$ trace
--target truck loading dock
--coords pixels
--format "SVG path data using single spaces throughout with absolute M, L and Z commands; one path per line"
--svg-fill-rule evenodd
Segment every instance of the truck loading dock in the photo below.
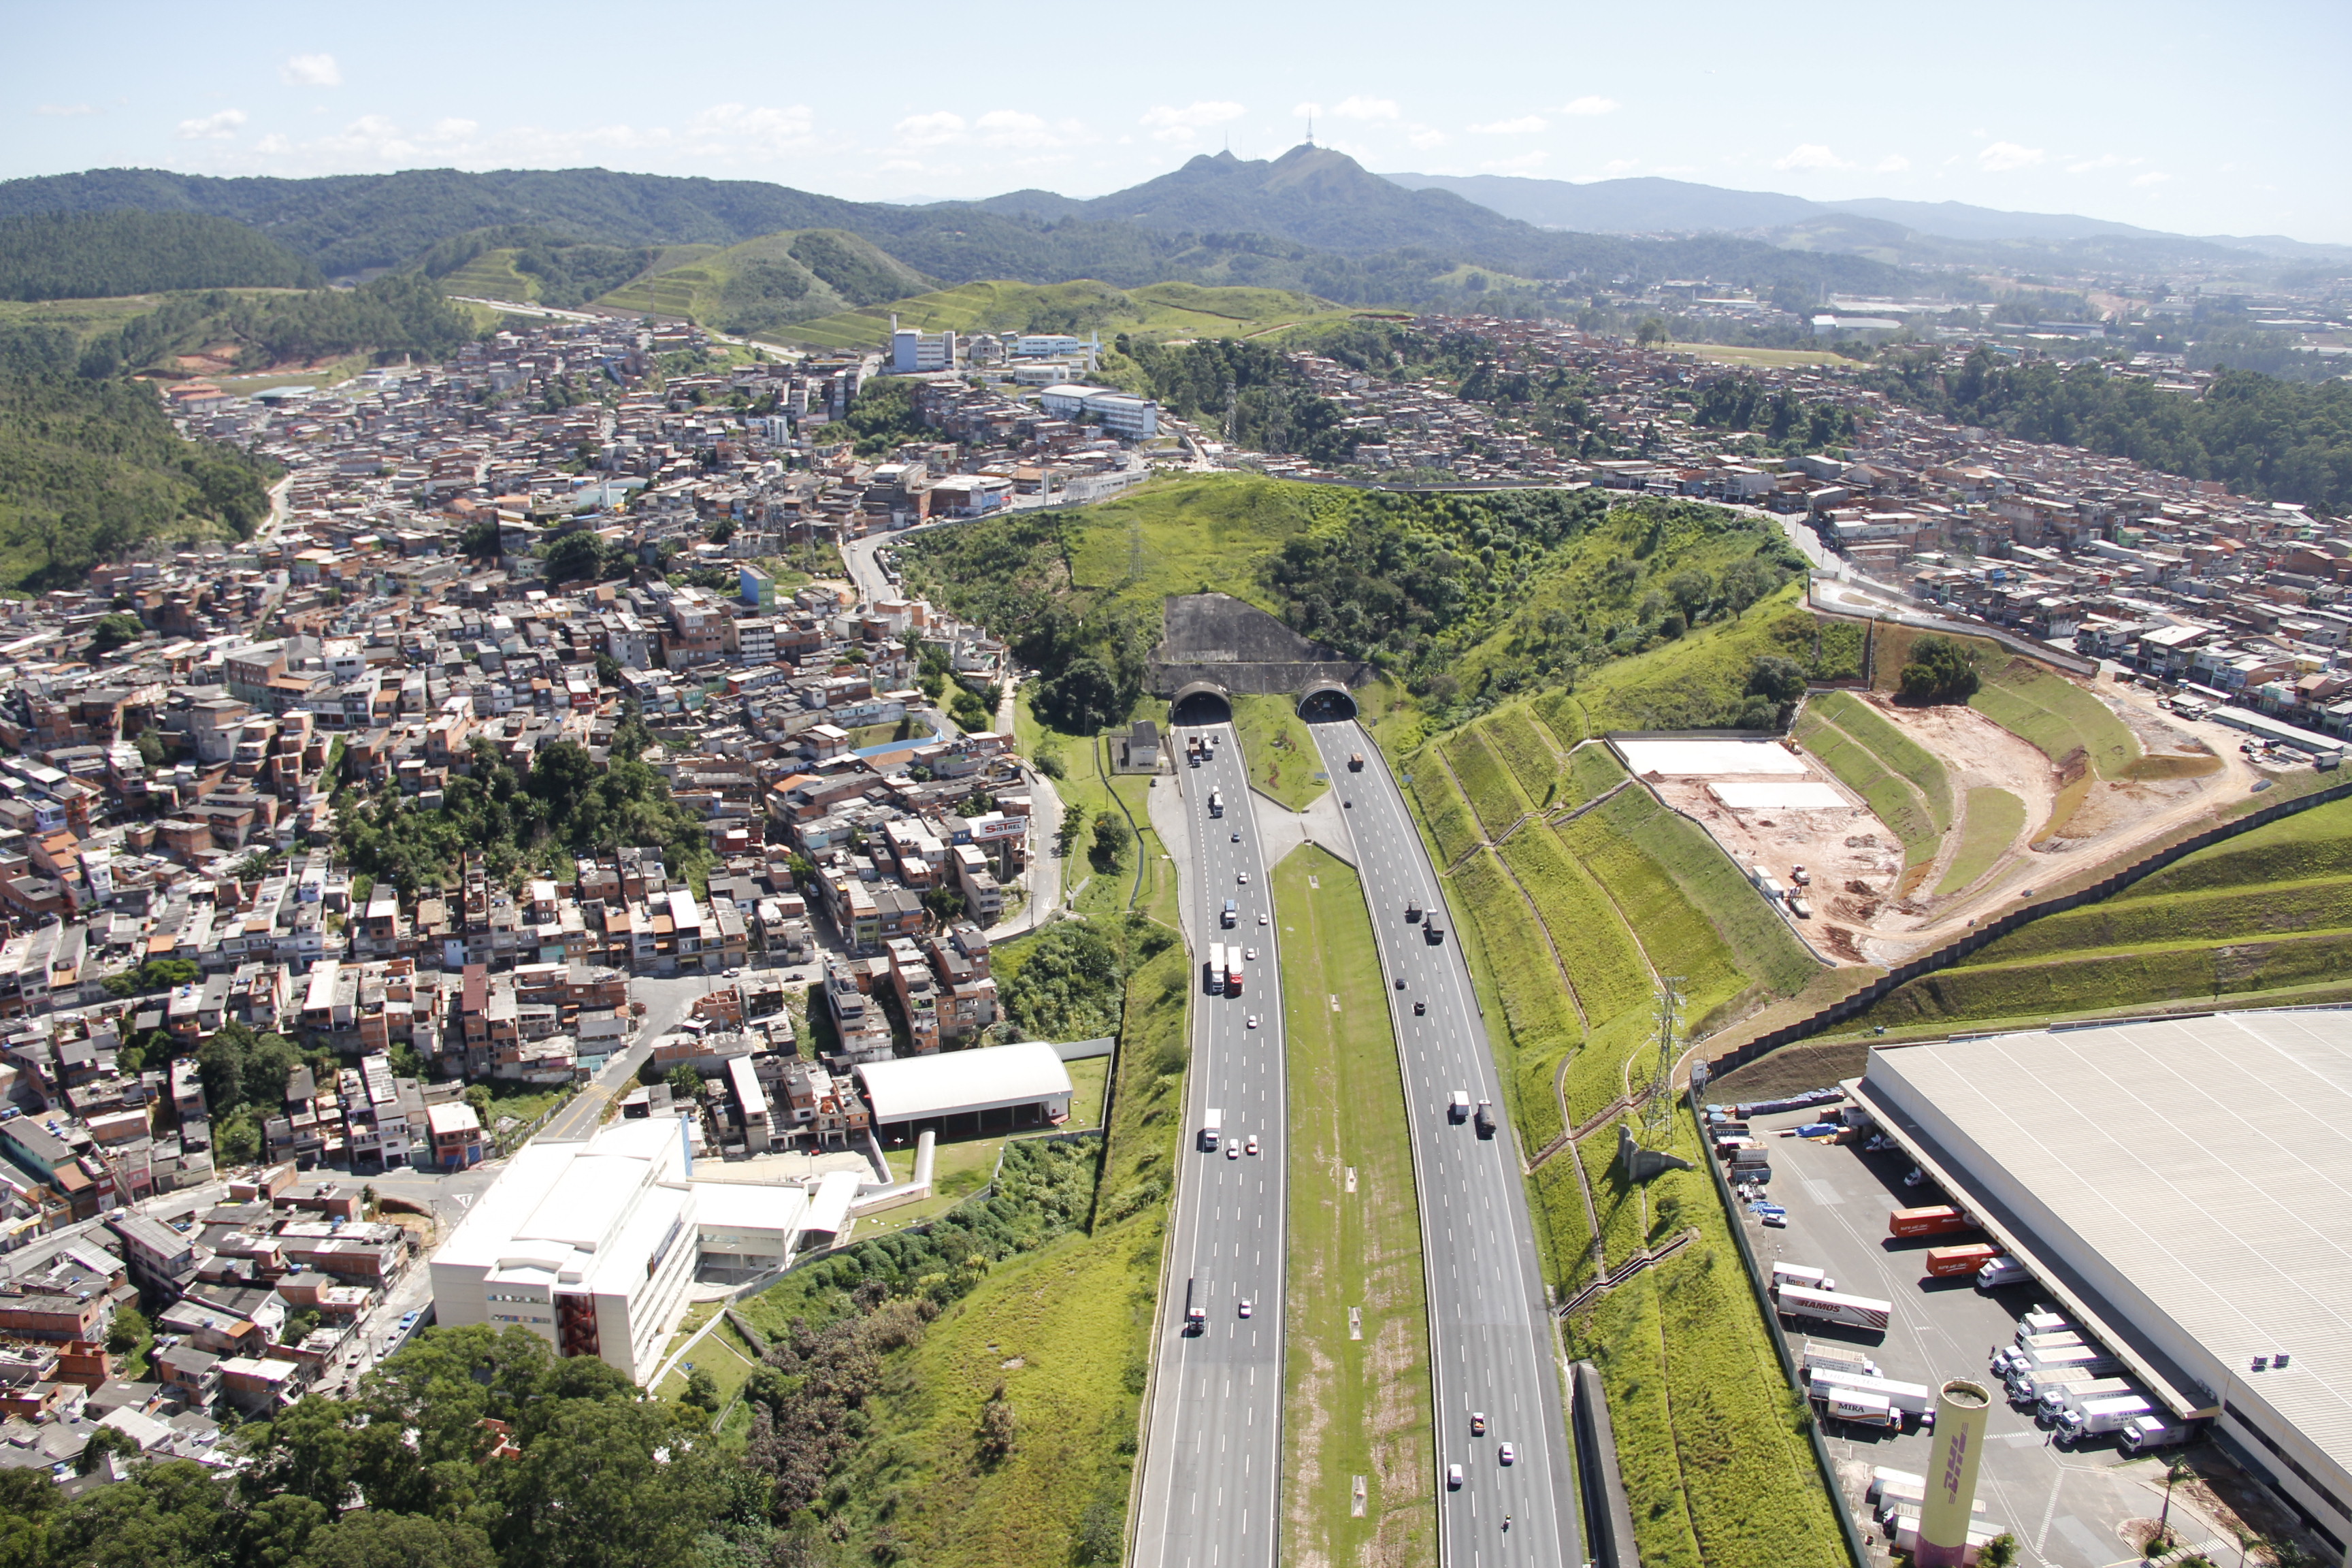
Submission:
M 2128 1375 L 2174 1416 L 2208 1420 L 2232 1455 L 2294 1510 L 2336 1561 L 2352 1562 L 2352 1011 L 2283 1010 L 2133 1022 L 1876 1048 L 1853 1094 L 1903 1151 L 2034 1276 L 2026 1287 L 2118 1356 Z

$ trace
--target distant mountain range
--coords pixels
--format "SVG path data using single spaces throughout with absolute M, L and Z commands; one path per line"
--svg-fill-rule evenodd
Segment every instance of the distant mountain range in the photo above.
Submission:
M 1951 202 L 1929 203 L 1872 197 L 1825 203 L 1778 193 L 1744 191 L 1658 177 L 1635 177 L 1582 183 L 1505 175 L 1449 176 L 1401 173 L 1381 176 L 1411 191 L 1448 191 L 1505 216 L 1548 228 L 1586 233 L 1654 236 L 1720 232 L 1758 235 L 1811 248 L 1829 248 L 1842 237 L 1860 254 L 1884 249 L 1918 252 L 1902 260 L 1957 259 L 1939 240 L 1969 247 L 2037 247 L 2094 252 L 2126 260 L 2132 252 L 2153 266 L 2200 260 L 2244 263 L 2250 255 L 2283 260 L 2352 259 L 2352 247 L 2308 244 L 2282 237 L 2184 236 L 2074 215 L 2020 213 Z

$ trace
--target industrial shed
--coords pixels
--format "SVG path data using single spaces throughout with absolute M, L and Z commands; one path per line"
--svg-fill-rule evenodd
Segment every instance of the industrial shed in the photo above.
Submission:
M 2352 1538 L 2352 1010 L 2294 1010 L 2128 1022 L 1876 1048 L 1853 1092 L 1889 1133 L 2034 1275 L 2047 1294 L 2120 1356 L 2150 1394 L 2180 1415 L 2202 1419 L 2344 1559 Z
M 1054 1046 L 1026 1042 L 857 1065 L 875 1125 L 912 1129 L 913 1124 L 932 1124 L 948 1133 L 1057 1123 L 1066 1119 L 1074 1086 Z

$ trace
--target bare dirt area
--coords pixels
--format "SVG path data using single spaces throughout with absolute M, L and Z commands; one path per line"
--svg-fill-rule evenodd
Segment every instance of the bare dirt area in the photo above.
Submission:
M 1990 786 L 2005 789 L 2023 802 L 2028 836 L 2048 819 L 2058 788 L 2054 768 L 2040 751 L 1971 707 L 1948 704 L 1924 707 L 1899 706 L 1874 693 L 1864 697 L 1875 711 L 1942 762 L 1952 784 L 1956 811 L 1964 804 L 1968 789 Z M 1949 858 L 1948 844 L 1938 863 Z
M 1877 905 L 1894 898 L 1904 867 L 1900 842 L 1851 792 L 1806 757 L 1805 782 L 1827 785 L 1844 804 L 1832 808 L 1794 809 L 1784 806 L 1738 809 L 1718 800 L 1714 785 L 1751 782 L 1736 776 L 1707 778 L 1648 775 L 1644 778 L 1668 805 L 1698 821 L 1739 867 L 1758 866 L 1787 886 L 1798 866 L 1806 869 L 1817 911 L 1851 922 L 1869 924 Z M 1784 784 L 1790 775 L 1776 775 L 1767 783 Z

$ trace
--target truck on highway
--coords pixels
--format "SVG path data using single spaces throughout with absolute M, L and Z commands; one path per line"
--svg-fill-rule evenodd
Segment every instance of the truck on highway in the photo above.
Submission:
M 1222 1113 L 1219 1108 L 1211 1108 L 1205 1110 L 1200 1135 L 1201 1147 L 1205 1151 L 1215 1151 L 1219 1146 L 1222 1125 Z
M 1360 772 L 1364 768 L 1365 760 L 1362 752 L 1350 752 L 1348 765 L 1349 770 Z
M 1465 1089 L 1455 1089 L 1450 1094 L 1448 1105 L 1448 1117 L 1450 1121 L 1459 1123 L 1467 1120 L 1472 1107 L 1471 1098 Z
M 1404 918 L 1407 923 L 1416 923 L 1422 919 L 1423 910 L 1416 900 L 1409 899 L 1404 907 Z
M 1221 926 L 1230 928 L 1236 925 L 1238 913 L 1237 900 L 1228 898 L 1223 903 L 1221 914 Z
M 2006 1255 L 1993 1244 L 1979 1242 L 1932 1247 L 1925 1255 L 1925 1272 L 1931 1278 L 1943 1278 L 1976 1274 L 1985 1264 Z
M 1434 919 L 1433 912 L 1422 922 L 1425 942 L 1433 945 L 1442 943 L 1444 933 L 1443 926 Z
M 1241 996 L 1244 989 L 1243 956 L 1241 948 L 1236 944 L 1227 948 L 1227 963 L 1225 994 L 1234 997 Z
M 1785 1317 L 1811 1320 L 1874 1331 L 1886 1331 L 1893 1309 L 1892 1302 L 1788 1286 L 1777 1291 L 1779 1311 Z
M 1225 945 L 1220 942 L 1211 944 L 1208 957 L 1204 964 L 1204 992 L 1214 996 L 1223 993 L 1225 976 Z
M 1896 1239 L 1945 1234 L 1974 1228 L 1972 1222 L 1964 1211 L 1950 1204 L 1896 1209 L 1889 1216 L 1889 1235 Z
M 1496 1123 L 1490 1101 L 1483 1099 L 1478 1101 L 1474 1119 L 1474 1124 L 1477 1137 L 1482 1140 L 1491 1140 L 1496 1134 Z
M 1188 1277 L 1183 1332 L 1188 1335 L 1198 1335 L 1205 1331 L 1205 1306 L 1202 1300 L 1196 1279 Z
M 2136 1420 L 2158 1414 L 2153 1404 L 2142 1394 L 2127 1394 L 2084 1402 L 2079 1408 L 2071 1408 L 2060 1414 L 2055 1421 L 2056 1440 L 2064 1443 L 2120 1431 Z
M 1208 813 L 1211 817 L 1222 817 L 1224 810 L 1223 801 L 1221 789 L 1213 788 L 1208 798 Z

